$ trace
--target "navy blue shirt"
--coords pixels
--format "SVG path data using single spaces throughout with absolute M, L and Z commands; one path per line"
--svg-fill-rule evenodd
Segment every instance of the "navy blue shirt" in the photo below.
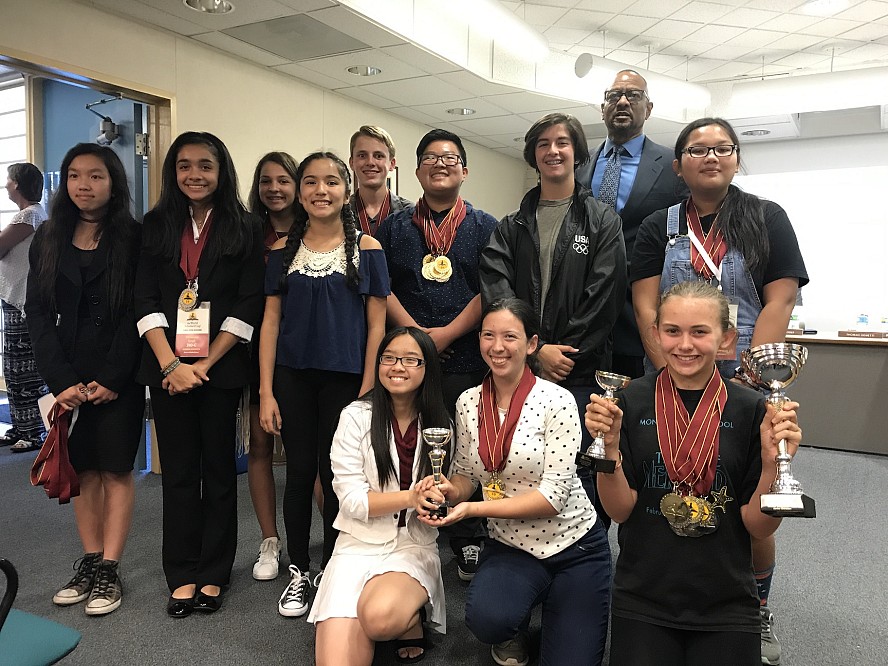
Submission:
M 363 374 L 367 336 L 367 328 L 363 296 L 387 297 L 389 290 L 385 260 L 381 251 L 359 249 L 359 283 L 357 289 L 348 285 L 344 274 L 336 272 L 320 277 L 305 275 L 296 270 L 287 275 L 287 293 L 280 294 L 279 282 L 282 271 L 283 249 L 269 252 L 265 283 L 265 294 L 281 296 L 281 316 L 275 364 L 297 369 L 310 368 L 358 374 Z
M 453 267 L 453 274 L 446 283 L 426 280 L 421 273 L 423 257 L 429 253 L 422 231 L 412 222 L 415 204 L 388 216 L 376 235 L 386 255 L 392 291 L 406 310 L 422 328 L 444 327 L 454 320 L 474 297 L 480 294 L 479 265 L 481 252 L 487 244 L 497 222 L 493 216 L 474 208 L 466 201 L 467 214 L 458 229 L 452 246 L 447 255 Z M 454 341 L 451 347 L 453 352 L 450 358 L 442 363 L 442 371 L 450 373 L 469 373 L 487 368 L 480 355 L 477 332 L 473 331 Z M 439 224 L 449 210 L 434 214 L 435 222 Z

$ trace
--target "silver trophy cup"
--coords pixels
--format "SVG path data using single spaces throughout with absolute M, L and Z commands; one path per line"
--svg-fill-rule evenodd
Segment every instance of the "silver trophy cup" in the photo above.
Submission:
M 801 345 L 788 343 L 773 343 L 747 349 L 742 354 L 742 366 L 747 378 L 755 385 L 770 392 L 766 400 L 780 410 L 788 399 L 783 390 L 795 381 L 807 358 L 807 349 Z M 812 518 L 816 516 L 815 501 L 803 493 L 801 485 L 792 475 L 791 466 L 792 457 L 787 453 L 785 439 L 778 442 L 777 469 L 777 477 L 771 487 L 771 492 L 761 496 L 761 512 L 777 517 L 803 517 Z
M 430 447 L 429 458 L 431 463 L 433 479 L 437 485 L 440 485 L 443 465 L 447 454 L 447 445 L 451 437 L 451 430 L 446 428 L 426 428 L 421 431 L 423 439 Z M 430 511 L 430 516 L 442 518 L 446 516 L 450 505 L 445 501 L 437 505 L 436 509 Z
M 611 474 L 615 472 L 616 461 L 606 459 L 605 454 L 605 446 L 602 432 L 598 432 L 593 441 L 586 451 L 577 453 L 576 462 L 578 467 L 589 468 L 594 471 Z M 631 377 L 599 370 L 595 375 L 597 383 L 605 390 L 604 398 L 609 401 L 614 402 L 618 401 L 613 392 L 625 388 L 630 383 Z

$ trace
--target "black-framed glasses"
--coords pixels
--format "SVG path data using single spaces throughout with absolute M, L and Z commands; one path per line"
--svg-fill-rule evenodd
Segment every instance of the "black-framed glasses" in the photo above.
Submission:
M 617 104 L 624 95 L 630 104 L 641 102 L 647 95 L 646 91 L 638 89 L 612 89 L 605 91 L 604 96 L 605 102 L 609 104 Z
M 726 145 L 706 146 L 689 146 L 684 150 L 690 157 L 698 159 L 705 158 L 711 153 L 720 158 L 732 156 L 739 147 L 735 144 Z
M 440 155 L 432 153 L 427 153 L 420 156 L 420 165 L 434 166 L 438 163 L 439 159 L 445 166 L 450 167 L 456 166 L 462 162 L 461 156 L 453 153 L 447 153 Z
M 408 368 L 417 368 L 425 365 L 425 360 L 417 357 L 398 357 L 388 354 L 379 355 L 379 365 L 393 366 L 400 362 L 403 367 Z

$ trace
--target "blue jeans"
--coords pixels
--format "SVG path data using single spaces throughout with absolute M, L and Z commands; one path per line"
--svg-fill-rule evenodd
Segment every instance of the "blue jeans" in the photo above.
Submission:
M 466 623 L 471 632 L 481 641 L 488 644 L 500 643 L 515 637 L 521 628 L 526 627 L 532 610 L 537 604 L 543 604 L 540 666 L 601 665 L 606 639 L 610 599 L 611 557 L 606 534 L 598 520 L 595 526 L 580 540 L 551 557 L 539 559 L 526 552 L 492 540 L 486 541 L 479 568 L 467 591 L 466 610 Z

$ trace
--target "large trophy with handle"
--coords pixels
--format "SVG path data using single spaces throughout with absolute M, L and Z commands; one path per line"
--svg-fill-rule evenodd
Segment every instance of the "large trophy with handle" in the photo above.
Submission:
M 616 461 L 607 459 L 605 453 L 605 446 L 602 432 L 598 432 L 592 443 L 585 452 L 579 452 L 576 457 L 576 463 L 578 467 L 589 468 L 596 472 L 601 472 L 611 474 L 615 471 Z M 630 382 L 632 378 L 622 375 L 599 370 L 595 374 L 596 381 L 605 391 L 604 399 L 615 403 L 619 400 L 614 395 L 615 391 L 625 388 Z
M 423 439 L 430 446 L 429 457 L 431 463 L 433 480 L 438 487 L 440 485 L 444 460 L 447 454 L 447 444 L 451 437 L 451 430 L 447 428 L 426 428 L 421 431 Z M 429 512 L 432 517 L 444 518 L 447 514 L 449 509 L 449 504 L 445 500 L 434 509 Z
M 758 387 L 770 391 L 767 400 L 779 410 L 787 400 L 784 389 L 795 381 L 807 358 L 807 349 L 801 345 L 788 343 L 773 343 L 747 349 L 742 354 L 742 366 L 747 378 Z M 761 512 L 776 517 L 801 517 L 812 518 L 816 516 L 815 501 L 803 493 L 801 485 L 793 476 L 791 469 L 792 456 L 787 453 L 785 439 L 778 442 L 777 475 L 769 493 L 761 496 Z

